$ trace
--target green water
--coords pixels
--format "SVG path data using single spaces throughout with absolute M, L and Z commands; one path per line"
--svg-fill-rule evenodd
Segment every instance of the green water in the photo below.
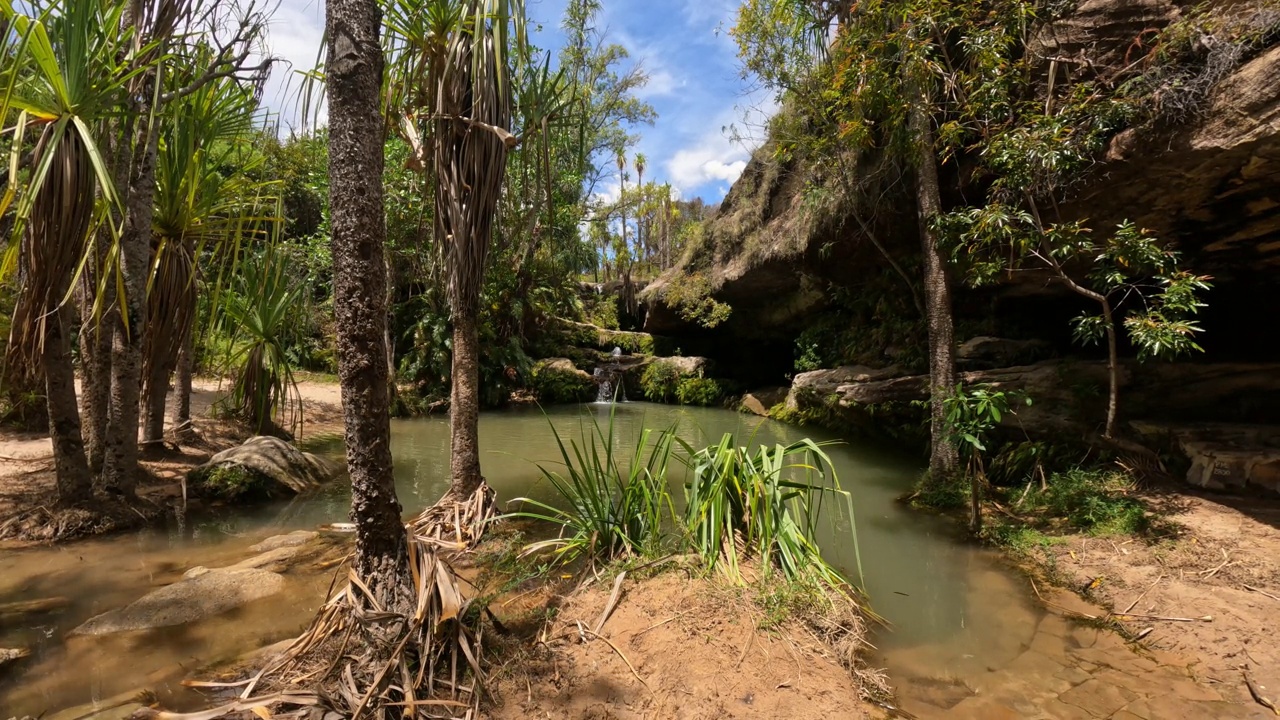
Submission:
M 67 610 L 24 627 L 0 627 L 0 647 L 27 646 L 36 653 L 0 682 L 0 712 L 38 714 L 144 687 L 174 690 L 185 671 L 297 633 L 317 609 L 327 578 L 290 578 L 289 591 L 217 617 L 180 627 L 101 638 L 67 637 L 65 633 L 89 617 L 127 603 L 155 587 L 175 580 L 194 564 L 215 567 L 249 555 L 246 547 L 266 536 L 347 519 L 349 488 L 340 481 L 321 493 L 279 505 L 240 510 L 178 528 L 103 539 L 56 548 L 9 552 L 0 557 L 0 601 L 64 595 L 74 601 Z M 875 444 L 848 442 L 827 447 L 842 486 L 852 493 L 866 589 L 876 611 L 893 625 L 875 634 L 881 664 L 914 676 L 953 675 L 981 667 L 1017 649 L 1038 620 L 1017 580 L 987 553 L 957 540 L 952 522 L 913 511 L 898 501 L 922 470 L 916 460 Z M 607 427 L 612 420 L 619 451 L 629 455 L 642 428 L 676 427 L 680 437 L 696 447 L 718 442 L 724 433 L 733 433 L 740 444 L 789 443 L 798 439 L 837 440 L 831 435 L 725 410 L 628 403 L 549 408 L 522 408 L 483 414 L 480 425 L 483 473 L 502 501 L 522 496 L 553 500 L 537 466 L 553 467 L 561 459 L 554 437 L 577 438 L 594 420 Z M 442 417 L 393 421 L 392 440 L 397 491 L 408 514 L 436 500 L 448 486 L 448 420 Z M 854 577 L 857 572 L 848 518 L 836 517 L 822 539 L 823 553 Z M 315 448 L 341 462 L 341 443 Z

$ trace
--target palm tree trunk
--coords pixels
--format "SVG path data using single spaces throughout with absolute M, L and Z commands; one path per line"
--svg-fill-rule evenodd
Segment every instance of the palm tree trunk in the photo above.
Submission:
M 181 443 L 192 438 L 191 411 L 190 413 L 194 366 L 194 330 L 189 324 L 184 333 L 179 352 L 175 377 L 175 398 L 173 418 L 173 427 L 177 441 Z
M 950 290 L 943 255 L 932 223 L 941 211 L 941 203 L 932 122 L 927 109 L 927 98 L 918 83 L 908 82 L 913 94 L 909 116 L 909 129 L 916 146 L 915 175 L 919 226 L 924 262 L 924 280 L 930 374 L 930 415 L 931 437 L 930 472 L 931 481 L 936 483 L 945 481 L 954 475 L 958 467 L 958 454 L 950 439 L 944 404 L 947 397 L 955 388 L 954 336 Z
M 154 207 L 155 171 L 158 147 L 158 133 L 154 131 L 153 120 L 138 120 L 134 149 L 134 160 L 126 199 L 124 227 L 120 242 L 120 264 L 124 290 L 123 315 L 113 341 L 111 399 L 108 420 L 105 460 L 101 480 L 102 484 L 126 496 L 132 496 L 135 491 L 138 469 L 138 437 L 146 311 L 146 285 L 151 263 L 151 230 Z M 145 119 L 150 115 L 152 77 L 144 86 L 137 116 Z
M 376 0 L 327 0 L 327 62 L 326 84 L 329 96 L 329 152 L 334 300 L 338 363 L 344 414 L 347 459 L 352 487 L 351 518 L 356 527 L 355 572 L 390 609 L 398 606 L 395 600 L 408 583 L 406 534 L 395 490 L 391 450 L 386 346 L 383 332 L 387 321 L 383 171 L 384 123 L 379 110 L 379 93 L 384 64 L 379 38 L 381 14 Z
M 79 291 L 80 298 L 81 328 L 79 336 L 81 377 L 81 417 L 83 421 L 83 437 L 89 470 L 95 475 L 101 472 L 103 467 L 111 381 L 111 348 L 115 329 L 111 315 L 114 304 L 114 283 L 106 284 L 100 306 L 105 317 L 94 317 L 94 295 L 97 291 L 96 271 L 92 274 L 86 269 L 85 278 Z
M 143 445 L 148 446 L 160 443 L 163 439 L 166 404 L 170 374 L 173 368 L 168 363 L 155 365 L 151 370 L 150 376 L 145 383 L 147 390 L 143 400 L 145 404 L 145 411 L 143 415 Z
M 91 478 L 85 452 L 76 397 L 70 339 L 70 308 L 64 306 L 47 319 L 42 360 L 46 385 L 46 397 L 57 482 L 57 503 L 63 507 L 90 503 L 93 497 Z
M 450 410 L 451 432 L 451 495 L 458 500 L 469 498 L 481 484 L 482 480 L 479 457 L 478 424 L 479 371 L 478 334 L 476 319 L 472 313 L 458 313 L 454 321 L 453 336 L 453 366 Z

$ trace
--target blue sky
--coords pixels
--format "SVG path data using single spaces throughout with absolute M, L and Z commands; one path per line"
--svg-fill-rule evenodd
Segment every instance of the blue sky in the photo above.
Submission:
M 772 96 L 740 78 L 735 45 L 727 33 L 738 5 L 737 0 L 605 0 L 599 26 L 606 29 L 609 40 L 625 47 L 651 78 L 648 86 L 638 93 L 658 111 L 656 124 L 635 129 L 642 137 L 634 152 L 643 152 L 648 160 L 646 179 L 671 182 L 685 198 L 700 196 L 711 202 L 719 201 L 742 170 L 753 146 L 763 137 L 763 119 L 773 112 Z M 313 67 L 323 28 L 323 0 L 282 0 L 271 28 L 270 44 L 272 52 L 292 62 L 297 70 Z M 560 20 L 566 0 L 527 0 L 528 18 L 542 29 L 534 34 L 537 46 L 557 49 L 561 44 Z M 295 115 L 283 89 L 288 81 L 286 68 L 276 69 L 264 99 L 287 118 Z M 731 141 L 727 128 L 733 124 L 746 139 L 745 144 Z M 605 195 L 617 195 L 616 178 L 598 188 Z

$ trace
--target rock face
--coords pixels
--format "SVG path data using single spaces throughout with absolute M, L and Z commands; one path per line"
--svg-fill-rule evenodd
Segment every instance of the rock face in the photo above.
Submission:
M 967 369 L 986 369 L 1026 364 L 1031 361 L 1040 359 L 1052 349 L 1043 340 L 1017 340 L 986 336 L 977 336 L 963 343 L 956 349 L 956 359 L 958 366 Z
M 125 607 L 95 616 L 74 630 L 73 634 L 98 635 L 129 631 L 146 630 L 183 624 L 222 613 L 250 602 L 276 594 L 283 589 L 284 581 L 281 575 L 261 569 L 244 569 L 224 568 L 210 571 L 186 578 L 152 592 Z
M 761 417 L 768 417 L 771 409 L 776 405 L 785 401 L 789 393 L 788 388 L 775 387 L 759 389 L 745 394 L 740 401 L 739 409 Z
M 1119 374 L 1121 419 L 1173 421 L 1199 420 L 1225 422 L 1247 419 L 1269 420 L 1280 400 L 1280 364 L 1197 364 L 1193 363 L 1147 364 L 1123 363 Z M 1023 392 L 1034 401 L 1030 407 L 1019 406 L 1012 422 L 1023 426 L 1028 432 L 1047 436 L 1065 432 L 1077 433 L 1098 426 L 1104 418 L 1108 377 L 1105 362 L 1045 361 L 1037 364 L 960 373 L 960 380 L 968 384 L 987 384 L 998 390 Z M 786 401 L 790 410 L 817 406 L 854 412 L 865 406 L 927 399 L 928 376 L 899 376 L 891 369 L 875 371 L 859 367 L 810 372 L 798 375 Z
M 1185 478 L 1190 485 L 1213 490 L 1228 490 L 1234 492 L 1254 492 L 1280 497 L 1280 430 L 1273 426 L 1258 426 L 1235 424 L 1209 424 L 1193 426 L 1166 426 L 1154 423 L 1142 423 L 1138 428 L 1147 436 L 1160 435 L 1171 436 L 1180 450 L 1192 462 Z
M 1212 275 L 1214 286 L 1202 317 L 1205 347 L 1214 361 L 1262 360 L 1280 354 L 1280 334 L 1255 332 L 1255 313 L 1280 311 L 1280 162 L 1280 40 L 1272 31 L 1269 47 L 1255 48 L 1210 77 L 1208 89 L 1193 111 L 1117 135 L 1089 178 L 1061 208 L 1062 217 L 1101 231 L 1128 219 L 1174 245 L 1194 273 Z M 681 264 L 654 281 L 643 296 L 650 305 L 646 329 L 673 337 L 691 352 L 711 356 L 739 380 L 755 383 L 782 381 L 795 338 L 830 306 L 833 285 L 854 296 L 866 292 L 867 281 L 891 270 L 860 233 L 854 220 L 814 199 L 836 193 L 825 167 L 797 152 L 784 155 L 768 142 L 754 156 L 713 217 L 704 225 L 704 243 Z M 1147 60 L 1161 46 L 1157 33 L 1202 5 L 1219 27 L 1230 26 L 1249 2 L 1198 3 L 1193 0 L 1083 0 L 1033 39 L 1033 51 L 1059 59 L 1059 70 L 1103 76 Z M 984 321 L 984 334 L 1025 329 L 1063 352 L 1072 348 L 1068 322 L 1083 306 L 1058 284 L 1030 271 L 1018 275 L 999 288 L 980 292 L 955 288 L 958 327 L 967 318 Z M 705 347 L 692 344 L 701 331 L 662 301 L 669 288 L 689 285 L 705 281 L 715 300 L 732 305 L 732 316 Z M 914 209 L 906 199 L 876 209 L 895 230 L 882 236 L 890 254 L 905 262 L 918 251 Z M 730 357 L 744 344 L 766 342 L 781 355 L 768 377 L 740 377 Z M 966 175 L 960 172 L 943 177 L 944 203 L 957 203 Z M 1230 30 L 1213 30 L 1223 36 L 1192 39 L 1204 48 L 1234 40 Z M 966 369 L 984 369 L 1009 364 L 984 358 L 968 364 Z M 1040 357 L 1017 358 L 1018 365 Z M 1034 308 L 1021 300 L 1034 297 Z
M 187 477 L 193 494 L 236 499 L 243 496 L 302 494 L 316 489 L 333 476 L 333 469 L 319 457 L 303 452 L 281 439 L 267 436 L 252 437 L 241 445 L 218 453 L 206 463 L 192 470 Z

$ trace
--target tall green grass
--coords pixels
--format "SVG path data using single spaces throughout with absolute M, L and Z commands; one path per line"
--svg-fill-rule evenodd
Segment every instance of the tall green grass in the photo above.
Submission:
M 718 444 L 697 450 L 676 436 L 675 429 L 643 430 L 630 454 L 623 453 L 616 443 L 613 413 L 606 428 L 593 418 L 577 438 L 566 442 L 552 427 L 565 469 L 538 468 L 560 499 L 554 504 L 521 497 L 522 508 L 510 515 L 549 522 L 561 527 L 557 537 L 527 545 L 524 554 L 549 551 L 563 563 L 584 559 L 589 567 L 626 557 L 651 556 L 684 550 L 698 554 L 708 570 L 721 572 L 741 583 L 743 561 L 756 558 L 766 573 L 777 569 L 787 581 L 817 581 L 834 588 L 851 585 L 845 575 L 823 558 L 818 543 L 820 523 L 829 516 L 832 528 L 840 510 L 849 518 L 848 539 L 856 557 L 858 580 L 862 585 L 862 568 L 851 494 L 841 489 L 836 472 L 822 445 L 807 439 L 788 445 L 760 446 L 753 451 L 736 443 L 733 434 L 725 434 Z M 668 471 L 673 458 L 688 469 L 683 513 L 675 510 Z
M 533 543 L 525 548 L 526 555 L 548 549 L 565 563 L 584 558 L 592 565 L 625 557 L 657 554 L 663 548 L 675 514 L 669 489 L 668 468 L 676 438 L 674 428 L 656 431 L 646 428 L 641 433 L 630 458 L 624 457 L 615 443 L 614 416 L 612 412 L 606 429 L 592 416 L 590 427 L 583 428 L 579 439 L 566 443 L 552 427 L 563 462 L 564 473 L 540 466 L 539 471 L 563 502 L 557 506 L 529 498 L 517 498 L 523 508 L 510 515 L 545 521 L 561 526 L 559 537 Z
M 825 502 L 841 502 L 850 519 L 849 538 L 854 550 L 860 585 L 863 579 L 851 494 L 841 489 L 834 467 L 819 443 L 806 439 L 788 445 L 760 446 L 754 452 L 736 444 L 731 434 L 725 434 L 720 443 L 692 453 L 688 459 L 691 476 L 685 487 L 686 507 L 683 521 L 692 545 L 710 569 L 719 568 L 732 578 L 741 581 L 741 563 L 745 556 L 759 558 L 764 569 L 777 568 L 790 581 L 813 576 L 834 588 L 849 584 L 842 573 L 823 558 L 816 541 Z

